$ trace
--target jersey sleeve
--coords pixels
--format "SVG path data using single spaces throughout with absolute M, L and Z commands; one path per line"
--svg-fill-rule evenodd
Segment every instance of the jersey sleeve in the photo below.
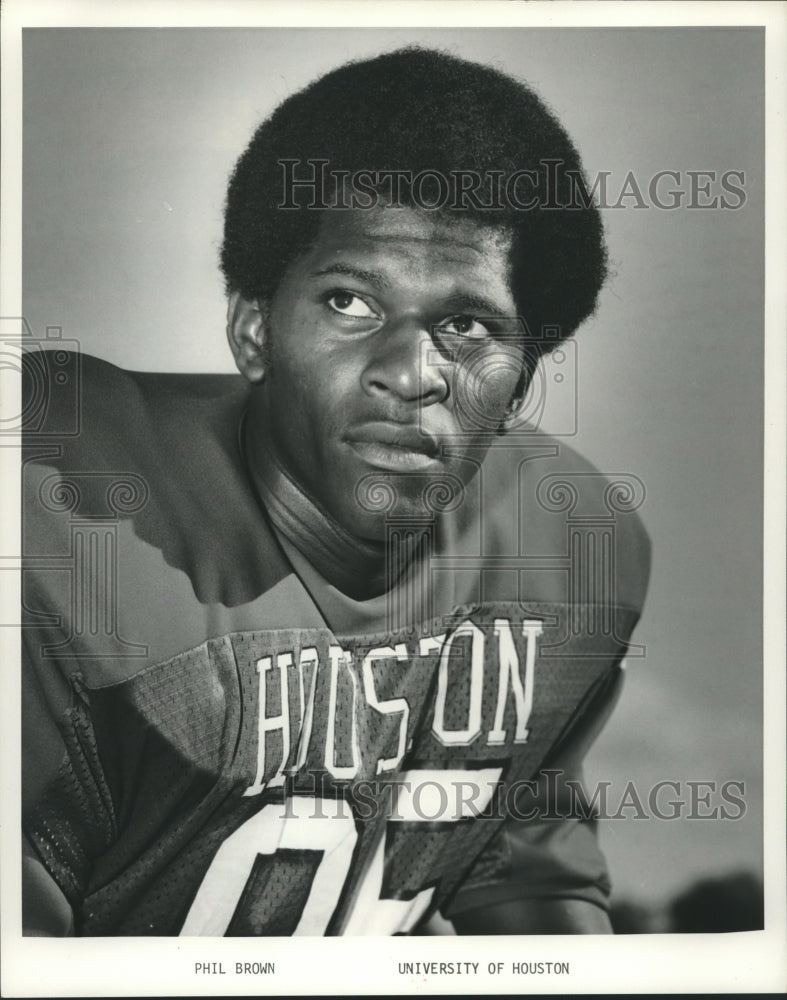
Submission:
M 551 818 L 537 817 L 529 820 L 509 820 L 495 837 L 442 914 L 448 918 L 473 910 L 522 899 L 579 899 L 608 910 L 610 884 L 606 862 L 598 844 L 593 818 Z
M 492 840 L 443 912 L 447 918 L 481 908 L 523 899 L 571 899 L 585 901 L 608 911 L 611 886 L 606 861 L 598 843 L 596 820 L 583 788 L 582 759 L 603 727 L 619 696 L 624 670 L 618 665 L 611 669 L 577 712 L 545 761 L 536 780 L 522 788 L 523 793 L 508 800 L 512 813 Z
M 111 804 L 102 783 L 100 766 L 84 711 L 73 685 L 52 663 L 35 655 L 35 640 L 24 633 L 22 664 L 22 759 L 24 857 L 23 861 L 23 930 L 25 934 L 70 934 L 71 914 L 80 908 L 89 881 L 94 857 L 107 846 L 112 835 Z
M 23 837 L 22 854 L 23 867 L 22 872 L 23 935 L 28 936 L 64 937 L 74 935 L 74 923 L 73 912 L 69 903 L 62 891 L 46 869 L 27 839 Z
M 40 671 L 29 651 L 29 635 L 23 633 L 22 678 L 22 714 L 23 830 L 22 906 L 23 910 L 23 934 L 39 936 L 61 936 L 69 933 L 73 925 L 71 905 L 50 871 L 51 863 L 57 841 L 56 836 L 47 836 L 45 831 L 52 826 L 40 821 L 48 790 L 55 785 L 67 754 L 62 736 L 55 719 L 68 705 L 69 695 L 59 675 L 53 671 Z

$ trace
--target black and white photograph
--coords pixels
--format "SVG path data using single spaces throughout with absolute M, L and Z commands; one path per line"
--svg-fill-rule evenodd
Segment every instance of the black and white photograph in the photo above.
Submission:
M 784 834 L 784 195 L 783 84 L 786 8 L 779 4 L 51 4 L 3 5 L 2 465 L 3 811 L 3 992 L 4 996 L 765 992 L 786 986 Z

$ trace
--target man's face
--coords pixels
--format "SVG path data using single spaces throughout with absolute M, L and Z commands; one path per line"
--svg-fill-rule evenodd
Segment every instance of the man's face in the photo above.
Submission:
M 252 435 L 266 432 L 281 463 L 306 493 L 358 538 L 383 539 L 385 515 L 368 511 L 371 483 L 385 483 L 397 516 L 419 517 L 429 510 L 423 494 L 434 481 L 456 476 L 463 485 L 473 476 L 512 400 L 522 368 L 523 352 L 516 339 L 516 310 L 508 278 L 509 235 L 464 218 L 446 218 L 415 209 L 380 209 L 326 213 L 318 238 L 310 250 L 289 268 L 267 309 L 264 330 L 272 358 L 252 408 Z M 367 501 L 359 502 L 355 487 L 366 488 Z

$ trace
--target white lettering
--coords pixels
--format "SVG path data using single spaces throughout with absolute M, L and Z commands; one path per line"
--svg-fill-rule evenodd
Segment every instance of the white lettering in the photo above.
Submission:
M 338 646 L 331 646 L 329 652 L 331 667 L 326 744 L 325 767 L 336 779 L 352 779 L 357 775 L 360 768 L 360 750 L 358 742 L 356 718 L 357 688 L 357 680 L 352 669 L 352 658 L 350 653 Z M 342 664 L 349 675 L 352 685 L 352 699 L 349 707 L 350 719 L 350 740 L 352 759 L 351 765 L 337 765 L 335 758 L 335 742 L 339 671 Z
M 377 659 L 396 659 L 401 662 L 406 662 L 408 658 L 406 644 L 400 643 L 394 647 L 386 646 L 373 649 L 365 656 L 362 667 L 365 698 L 370 706 L 385 715 L 400 714 L 399 734 L 397 751 L 394 757 L 377 759 L 377 773 L 393 770 L 400 764 L 404 756 L 406 745 L 407 728 L 409 719 L 409 704 L 403 697 L 379 701 L 375 692 L 372 664 Z
M 287 666 L 292 663 L 291 653 L 277 655 L 277 668 L 279 672 L 280 692 L 279 714 L 267 716 L 267 673 L 272 670 L 272 657 L 265 657 L 257 661 L 257 671 L 259 679 L 258 692 L 259 711 L 258 718 L 258 750 L 257 769 L 254 783 L 245 790 L 244 796 L 252 796 L 260 794 L 264 787 L 275 787 L 284 783 L 283 770 L 289 754 L 290 742 L 290 729 Z M 269 782 L 265 782 L 266 756 L 266 733 L 281 731 L 282 746 L 281 759 L 276 772 Z
M 299 739 L 298 752 L 294 768 L 295 773 L 301 769 L 305 764 L 313 723 L 314 707 L 317 683 L 317 676 L 318 656 L 316 648 L 312 647 L 302 648 L 299 660 L 298 669 L 300 679 L 299 690 L 300 717 L 303 721 Z M 305 703 L 305 669 L 309 665 L 311 669 L 308 702 Z
M 516 724 L 514 743 L 526 743 L 529 735 L 527 725 L 532 709 L 536 638 L 543 633 L 542 623 L 537 621 L 524 621 L 522 630 L 526 640 L 525 682 L 523 687 L 518 658 L 509 619 L 495 619 L 494 630 L 498 640 L 499 668 L 498 695 L 493 729 L 488 734 L 487 745 L 504 745 L 507 733 L 503 728 L 504 715 L 510 687 L 513 694 L 516 712 Z
M 435 714 L 432 728 L 435 736 L 445 746 L 469 746 L 481 731 L 481 708 L 483 687 L 484 633 L 469 620 L 462 622 L 452 635 L 444 643 L 441 654 L 438 675 L 438 688 L 435 707 Z M 470 685 L 467 723 L 464 729 L 447 729 L 445 723 L 445 714 L 449 683 L 449 666 L 453 644 L 457 638 L 470 635 L 472 644 L 470 661 Z M 466 658 L 458 662 L 459 667 L 466 667 Z

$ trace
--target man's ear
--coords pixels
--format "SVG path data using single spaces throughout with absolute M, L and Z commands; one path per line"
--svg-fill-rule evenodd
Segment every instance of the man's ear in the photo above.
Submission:
M 496 432 L 500 435 L 506 434 L 518 421 L 520 414 L 522 401 L 522 397 L 514 397 L 510 403 Z
M 530 373 L 524 369 L 515 389 L 499 427 L 497 433 L 502 435 L 511 429 L 521 418 L 522 410 L 530 383 L 531 379 Z
M 252 383 L 260 383 L 266 374 L 268 351 L 268 316 L 267 303 L 247 300 L 237 290 L 230 294 L 228 301 L 227 326 L 227 337 L 238 370 Z

